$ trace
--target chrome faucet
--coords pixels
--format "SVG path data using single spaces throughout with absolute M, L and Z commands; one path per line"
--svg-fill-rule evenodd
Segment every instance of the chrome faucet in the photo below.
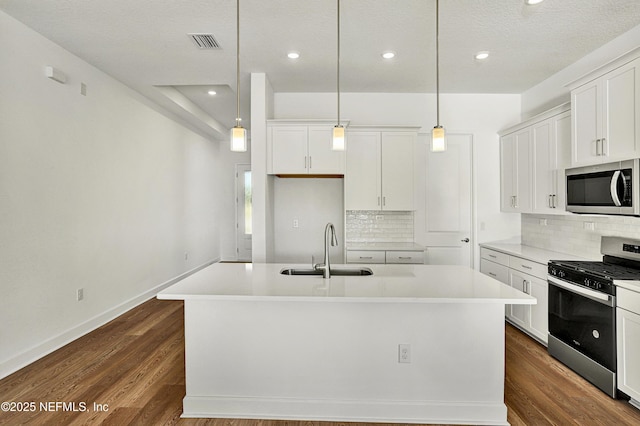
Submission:
M 338 244 L 334 225 L 331 223 L 327 223 L 324 234 L 324 263 L 314 265 L 314 269 L 318 270 L 322 270 L 323 274 L 323 278 L 327 279 L 331 277 L 330 266 L 329 243 L 331 247 L 332 246 L 337 246 Z M 329 238 L 331 239 L 329 242 Z

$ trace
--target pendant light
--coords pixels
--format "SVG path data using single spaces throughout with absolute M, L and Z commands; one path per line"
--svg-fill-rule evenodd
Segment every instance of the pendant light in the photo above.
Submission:
M 346 147 L 345 138 L 345 130 L 340 121 L 340 0 L 337 0 L 337 123 L 333 129 L 332 146 L 332 150 L 339 151 L 344 151 Z
M 436 103 L 437 125 L 432 129 L 431 151 L 434 152 L 442 152 L 446 150 L 446 143 L 445 130 L 440 124 L 440 115 L 439 70 L 439 0 L 436 0 L 436 43 Z
M 230 132 L 230 150 L 236 152 L 245 152 L 247 149 L 247 140 L 246 129 L 244 129 L 240 123 L 241 122 L 240 113 L 240 32 L 239 23 L 240 25 L 239 14 L 240 0 L 237 0 L 236 20 L 237 36 L 237 52 L 236 71 L 237 85 L 236 89 L 237 97 L 237 106 L 236 123 Z

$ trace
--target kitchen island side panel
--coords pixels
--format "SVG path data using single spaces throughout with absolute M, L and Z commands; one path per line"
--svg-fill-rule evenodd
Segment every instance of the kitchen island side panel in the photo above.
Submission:
M 445 422 L 463 424 L 506 424 L 506 407 L 504 403 L 504 303 L 464 303 L 429 304 L 413 303 L 350 303 L 214 300 L 185 300 L 186 369 L 186 393 L 183 417 L 259 418 L 432 423 Z M 410 345 L 410 363 L 399 363 L 399 344 Z

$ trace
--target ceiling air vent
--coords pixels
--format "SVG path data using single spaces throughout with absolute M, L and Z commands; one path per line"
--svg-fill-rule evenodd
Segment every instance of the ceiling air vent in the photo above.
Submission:
M 199 49 L 221 49 L 221 47 L 217 41 L 212 34 L 196 33 L 191 33 L 187 35 L 193 40 L 193 41 Z

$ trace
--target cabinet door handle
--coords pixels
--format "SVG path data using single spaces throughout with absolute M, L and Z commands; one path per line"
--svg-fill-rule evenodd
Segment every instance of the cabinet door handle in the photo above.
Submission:
M 305 156 L 304 159 L 304 167 L 305 169 L 309 168 L 307 166 L 308 163 L 307 162 L 307 156 Z
M 552 201 L 552 195 L 548 195 L 548 206 L 549 208 L 553 208 Z
M 379 195 L 377 198 L 377 205 L 380 206 L 381 204 L 381 198 Z
M 386 196 L 383 196 L 382 199 L 382 205 L 385 206 L 386 204 Z
M 515 196 L 514 197 L 514 207 L 517 208 L 518 208 L 518 199 L 517 195 Z
M 552 194 L 552 208 L 557 208 L 557 203 L 556 194 Z
M 600 139 L 596 139 L 596 156 L 600 156 L 603 155 L 602 152 L 602 140 Z
M 313 168 L 312 167 L 312 156 L 309 156 L 309 169 Z
M 604 138 L 602 138 L 601 143 L 601 155 L 606 156 L 608 155 L 608 151 L 609 151 L 608 147 L 608 143 L 606 139 Z

